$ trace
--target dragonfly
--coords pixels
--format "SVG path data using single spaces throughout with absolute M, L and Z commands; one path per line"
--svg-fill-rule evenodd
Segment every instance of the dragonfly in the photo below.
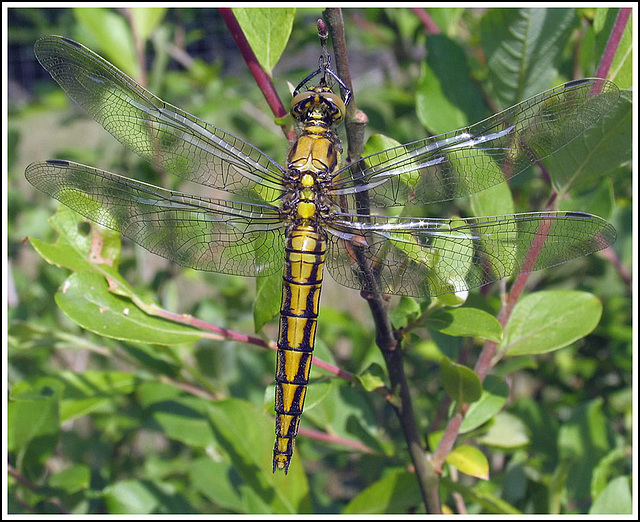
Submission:
M 404 215 L 413 206 L 445 201 L 479 192 L 509 179 L 568 144 L 603 117 L 617 102 L 620 90 L 610 81 L 596 78 L 574 80 L 537 95 L 473 125 L 384 150 L 342 167 L 337 125 L 344 119 L 351 92 L 322 56 L 318 67 L 294 90 L 290 112 L 299 127 L 283 166 L 245 141 L 161 100 L 100 56 L 68 37 L 44 36 L 35 43 L 35 56 L 70 98 L 124 145 L 161 170 L 212 190 L 210 197 L 169 190 L 71 161 L 56 159 L 29 164 L 24 174 L 33 185 L 94 222 L 117 231 L 152 252 L 189 268 L 245 276 L 267 276 L 283 272 L 275 383 L 276 436 L 273 453 L 273 470 L 289 470 L 309 379 L 324 269 L 341 285 L 367 292 L 422 297 L 465 291 L 525 272 L 544 269 L 607 248 L 617 239 L 614 227 L 601 217 L 576 211 L 548 211 L 484 217 L 423 218 Z

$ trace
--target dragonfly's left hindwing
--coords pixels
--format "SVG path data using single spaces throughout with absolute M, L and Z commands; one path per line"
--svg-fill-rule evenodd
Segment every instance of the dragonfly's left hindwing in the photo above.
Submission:
M 281 221 L 279 211 L 276 207 L 201 197 L 164 189 L 98 169 L 63 160 L 52 160 L 30 164 L 25 171 L 26 178 L 41 190 L 93 221 L 121 233 L 150 251 L 186 267 L 202 270 L 247 276 L 271 275 L 282 269 L 282 259 L 284 248 L 284 225 Z

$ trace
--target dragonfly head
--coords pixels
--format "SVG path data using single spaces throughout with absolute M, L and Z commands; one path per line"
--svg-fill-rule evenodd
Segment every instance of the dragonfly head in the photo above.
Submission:
M 291 109 L 292 116 L 298 121 L 304 123 L 312 121 L 321 121 L 330 126 L 340 123 L 344 118 L 346 111 L 346 107 L 345 103 L 340 96 L 334 93 L 329 87 L 323 86 L 318 86 L 303 92 L 297 93 L 292 100 Z

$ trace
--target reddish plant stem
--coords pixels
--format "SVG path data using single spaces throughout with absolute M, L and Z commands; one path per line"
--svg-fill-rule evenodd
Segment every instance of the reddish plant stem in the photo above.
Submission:
M 608 75 L 627 23 L 632 11 L 632 8 L 621 8 L 618 13 L 608 41 L 603 52 L 603 56 L 595 76 L 601 78 L 606 78 Z
M 288 113 L 279 97 L 270 77 L 264 70 L 259 63 L 236 18 L 231 8 L 220 8 L 220 12 L 235 42 L 264 96 L 268 104 L 276 118 L 281 119 L 286 117 Z M 292 140 L 295 136 L 295 130 L 282 123 L 280 126 L 287 139 Z

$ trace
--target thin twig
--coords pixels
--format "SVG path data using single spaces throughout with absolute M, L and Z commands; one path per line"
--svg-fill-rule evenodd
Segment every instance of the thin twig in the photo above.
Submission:
M 391 402 L 393 408 L 400 421 L 427 511 L 434 514 L 441 512 L 438 486 L 439 479 L 426 457 L 425 449 L 413 409 L 408 382 L 405 374 L 400 340 L 392 326 L 387 312 L 385 300 L 379 291 L 363 293 L 372 313 L 376 327 L 376 342 L 384 356 L 392 389 L 399 399 L 399 404 Z M 332 38 L 335 52 L 337 73 L 350 89 L 352 84 L 347 57 L 343 22 L 341 10 L 337 8 L 329 8 L 323 13 Z M 364 142 L 364 126 L 367 120 L 365 115 L 355 108 L 355 96 L 347 115 L 348 162 L 353 162 L 361 156 Z M 357 193 L 359 211 L 366 214 L 369 207 L 365 192 Z M 372 272 L 363 256 L 358 256 L 359 248 L 355 244 L 353 249 L 364 273 Z M 367 279 L 371 282 L 371 288 L 376 288 L 375 277 L 370 275 Z M 353 138 L 355 143 L 350 143 Z

